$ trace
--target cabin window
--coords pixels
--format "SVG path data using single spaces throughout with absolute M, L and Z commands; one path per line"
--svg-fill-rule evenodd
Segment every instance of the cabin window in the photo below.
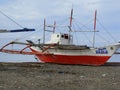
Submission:
M 56 36 L 59 37 L 59 35 Z
M 60 38 L 68 39 L 69 39 L 69 38 L 68 34 L 64 34 L 60 36 L 62 37 Z
M 62 38 L 64 38 L 64 35 L 61 35 Z
M 65 39 L 68 39 L 68 35 L 66 33 L 64 36 Z

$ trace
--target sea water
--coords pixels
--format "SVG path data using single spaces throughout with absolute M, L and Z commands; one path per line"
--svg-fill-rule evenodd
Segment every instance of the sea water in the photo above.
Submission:
M 115 54 L 107 61 L 110 62 L 120 62 L 120 54 Z

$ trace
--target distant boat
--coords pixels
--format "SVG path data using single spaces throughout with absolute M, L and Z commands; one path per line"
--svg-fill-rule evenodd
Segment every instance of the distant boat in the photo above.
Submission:
M 2 14 L 4 16 L 17 25 L 23 29 L 8 30 L 6 29 L 0 29 L 0 33 L 11 33 L 18 32 L 22 32 L 35 31 L 35 29 L 25 28 L 14 20 L 7 15 L 3 12 L 0 10 L 0 14 Z
M 0 29 L 0 33 L 8 33 L 21 32 L 26 32 L 31 31 L 35 31 L 35 29 L 34 29 L 22 28 L 24 29 L 20 29 L 10 30 L 4 29 Z
M 72 30 L 71 28 L 72 26 L 72 22 L 73 8 L 71 11 L 70 21 L 70 25 L 66 27 L 68 27 L 68 33 L 61 32 L 57 33 L 55 32 L 56 22 L 55 24 L 50 26 L 46 25 L 46 21 L 44 19 L 44 26 L 43 39 L 43 43 L 36 44 L 29 40 L 26 41 L 29 43 L 12 42 L 8 44 L 1 48 L 1 52 L 9 52 L 17 54 L 33 54 L 41 61 L 47 63 L 67 64 L 73 64 L 90 65 L 102 65 L 106 63 L 109 59 L 120 47 L 120 43 L 117 43 L 115 44 L 102 47 L 94 47 L 95 39 L 95 32 L 97 32 L 96 29 L 96 19 L 97 11 L 95 11 L 94 28 L 94 30 L 92 31 L 82 31 L 85 32 L 92 32 L 94 33 L 93 40 L 93 45 L 94 46 L 90 47 L 86 45 L 75 45 L 73 42 L 73 35 L 71 34 Z M 20 51 L 9 50 L 3 49 L 7 46 L 11 44 L 19 44 L 28 45 L 25 48 Z M 50 41 L 45 43 L 45 32 L 46 30 L 47 32 L 46 27 L 52 27 L 53 29 L 53 31 L 49 31 L 50 32 L 54 32 L 51 35 L 51 39 Z M 31 48 L 29 49 L 33 52 L 27 52 L 23 51 L 27 48 Z

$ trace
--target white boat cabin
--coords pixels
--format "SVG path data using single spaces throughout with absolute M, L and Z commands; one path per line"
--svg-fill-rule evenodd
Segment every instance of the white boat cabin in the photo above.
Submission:
M 49 42 L 47 42 L 47 44 L 56 43 L 58 43 L 62 45 L 73 45 L 73 36 L 69 34 L 61 33 L 53 33 L 51 36 L 51 38 Z

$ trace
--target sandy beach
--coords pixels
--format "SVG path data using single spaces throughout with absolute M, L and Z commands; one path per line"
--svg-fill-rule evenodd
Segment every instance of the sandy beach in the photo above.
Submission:
M 103 66 L 91 66 L 73 65 L 62 65 L 54 64 L 36 63 L 0 63 L 0 90 L 119 90 L 120 88 L 120 63 L 109 63 Z

